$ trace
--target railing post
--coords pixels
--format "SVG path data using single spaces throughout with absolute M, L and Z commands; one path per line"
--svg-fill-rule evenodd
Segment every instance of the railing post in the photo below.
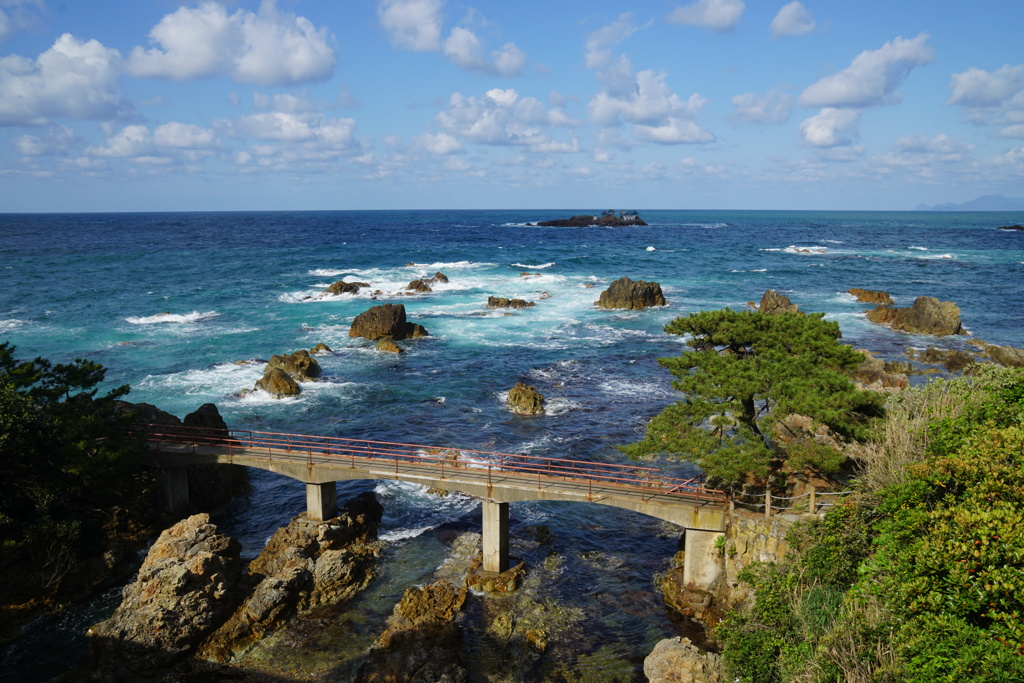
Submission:
M 816 514 L 816 488 L 813 486 L 809 486 L 809 512 L 812 514 Z
M 765 496 L 765 517 L 769 518 L 771 514 L 772 505 L 771 498 L 771 493 L 770 489 L 766 489 Z

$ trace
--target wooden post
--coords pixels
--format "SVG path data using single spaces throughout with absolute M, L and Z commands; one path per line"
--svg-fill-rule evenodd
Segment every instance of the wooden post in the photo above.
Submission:
M 809 510 L 811 514 L 817 514 L 816 505 L 816 488 L 813 486 L 809 486 Z
M 768 518 L 771 516 L 772 503 L 771 500 L 771 493 L 770 489 L 766 489 L 765 496 L 765 517 Z

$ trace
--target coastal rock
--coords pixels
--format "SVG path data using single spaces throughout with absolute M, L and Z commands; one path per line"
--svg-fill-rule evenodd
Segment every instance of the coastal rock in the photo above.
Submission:
M 406 290 L 421 293 L 427 293 L 433 291 L 428 282 L 422 279 L 412 280 L 406 287 Z
M 599 301 L 595 304 L 600 308 L 638 310 L 651 306 L 665 306 L 666 302 L 660 284 L 656 282 L 634 281 L 624 277 L 611 283 L 609 287 L 600 294 Z
M 377 341 L 376 347 L 377 351 L 385 353 L 394 353 L 399 354 L 404 353 L 404 350 L 392 339 L 388 337 L 384 337 Z
M 878 290 L 879 291 L 857 288 L 853 288 L 846 291 L 850 294 L 857 298 L 861 302 L 869 303 L 893 305 L 894 303 L 891 297 L 887 292 Z
M 869 351 L 865 349 L 856 349 L 865 356 L 865 360 L 851 373 L 857 389 L 893 393 L 899 392 L 909 387 L 909 380 L 906 374 L 895 371 L 893 367 L 881 359 L 877 358 Z
M 777 315 L 787 313 L 793 313 L 802 314 L 798 309 L 798 305 L 792 304 L 789 298 L 776 292 L 775 290 L 769 289 L 764 294 L 757 308 L 758 312 L 767 315 Z
M 648 226 L 635 212 L 622 212 L 617 215 L 613 212 L 607 211 L 600 215 L 575 215 L 568 219 L 561 219 L 538 222 L 536 226 L 547 227 L 588 227 L 593 226 L 612 227 Z
M 650 683 L 724 683 L 728 681 L 721 655 L 700 650 L 686 637 L 677 637 L 660 641 L 644 661 L 644 673 Z
M 498 308 L 509 308 L 518 309 L 535 306 L 535 302 L 528 302 L 522 299 L 511 299 L 500 297 L 488 296 L 487 308 L 491 309 Z
M 985 344 L 984 348 L 986 352 L 993 361 L 1001 365 L 1008 367 L 1024 367 L 1024 350 L 1009 346 L 1000 346 L 989 344 Z
M 257 380 L 254 390 L 261 390 L 266 392 L 275 398 L 281 398 L 300 395 L 301 390 L 297 382 L 291 376 L 281 369 L 275 367 L 268 370 L 261 379 Z
M 922 296 L 916 299 L 911 308 L 899 308 L 881 304 L 867 313 L 868 320 L 880 324 L 888 324 L 894 329 L 920 334 L 929 334 L 939 336 L 958 334 L 965 334 L 960 319 L 958 306 L 952 302 L 941 302 L 934 297 Z
M 336 296 L 343 294 L 357 294 L 361 288 L 369 286 L 369 283 L 361 282 L 353 282 L 337 281 L 321 292 L 321 296 L 331 295 Z
M 389 337 L 396 341 L 404 339 L 428 336 L 427 331 L 420 325 L 407 322 L 404 304 L 393 304 L 389 303 L 372 307 L 357 316 L 352 323 L 349 333 L 349 337 L 362 337 L 375 342 L 383 337 Z
M 288 355 L 273 355 L 264 370 L 265 373 L 276 367 L 286 373 L 298 382 L 312 381 L 321 375 L 321 368 L 318 362 L 313 358 L 308 350 L 300 350 Z
M 333 353 L 332 349 L 328 346 L 322 342 L 318 342 L 314 347 L 309 350 L 309 353 L 313 355 L 328 355 Z
M 468 680 L 468 673 L 461 659 L 462 639 L 461 629 L 456 622 L 467 596 L 466 587 L 457 588 L 450 582 L 443 580 L 426 585 L 408 589 L 394 609 L 387 628 L 360 668 L 355 679 L 357 683 L 397 683 L 407 681 L 462 683 Z
M 367 492 L 350 501 L 336 519 L 320 522 L 307 520 L 304 512 L 275 533 L 261 553 L 249 564 L 247 582 L 250 591 L 222 626 L 203 643 L 198 654 L 202 658 L 218 662 L 231 662 L 252 648 L 259 640 L 277 629 L 293 614 L 321 605 L 337 603 L 350 598 L 369 584 L 375 575 L 380 546 L 376 540 L 383 509 L 372 492 Z
M 931 347 L 919 352 L 914 349 L 908 349 L 906 353 L 907 357 L 920 363 L 933 364 L 942 364 L 949 372 L 956 372 L 961 371 L 975 363 L 977 359 L 969 353 L 960 349 L 946 350 Z
M 432 279 L 433 281 L 444 284 L 449 282 L 449 277 L 440 271 L 436 271 Z
M 519 415 L 536 415 L 544 413 L 544 396 L 533 386 L 517 382 L 513 388 L 509 390 L 507 398 L 507 405 L 512 412 Z
M 102 670 L 138 677 L 141 673 L 165 667 L 192 652 L 205 636 L 222 623 L 233 608 L 240 584 L 240 543 L 219 533 L 206 514 L 198 514 L 181 521 L 163 532 L 151 548 L 134 581 L 124 589 L 121 603 L 111 618 L 92 627 L 88 633 Z
M 1024 226 L 1020 225 L 1012 225 L 1008 226 L 1000 226 L 997 228 L 1001 230 L 1014 231 L 1024 231 Z

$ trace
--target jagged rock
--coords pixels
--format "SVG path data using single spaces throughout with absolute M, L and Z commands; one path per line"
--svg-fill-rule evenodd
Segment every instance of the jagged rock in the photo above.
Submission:
M 396 354 L 404 353 L 404 350 L 392 339 L 388 337 L 379 339 L 376 345 L 376 349 L 381 352 L 390 353 L 398 353 Z
M 300 350 L 288 355 L 273 355 L 264 370 L 265 373 L 274 368 L 279 368 L 298 382 L 311 381 L 321 374 L 321 369 L 318 362 L 310 356 L 309 351 Z
M 368 287 L 370 283 L 360 282 L 353 282 L 337 281 L 331 285 L 322 292 L 321 296 L 330 295 L 337 296 L 343 294 L 356 294 L 363 287 Z
M 721 655 L 700 650 L 686 637 L 677 637 L 660 641 L 644 661 L 644 673 L 650 683 L 724 683 L 728 681 Z
M 421 293 L 427 293 L 433 291 L 428 282 L 422 279 L 412 280 L 407 286 L 405 290 Z
M 792 304 L 789 298 L 776 292 L 775 290 L 769 289 L 764 294 L 757 308 L 758 312 L 767 315 L 776 315 L 786 313 L 793 313 L 802 314 L 798 309 L 798 305 Z
M 893 372 L 891 366 L 881 359 L 875 357 L 867 349 L 856 349 L 865 356 L 865 360 L 852 371 L 852 377 L 858 389 L 876 391 L 886 391 L 892 394 L 906 389 L 909 385 L 909 379 L 905 373 Z
M 894 303 L 891 297 L 887 292 L 863 289 L 859 288 L 853 288 L 846 291 L 862 302 L 869 303 L 893 305 Z
M 163 532 L 151 548 L 134 582 L 124 589 L 121 603 L 110 619 L 95 625 L 87 631 L 102 670 L 134 676 L 137 681 L 141 673 L 168 666 L 193 651 L 207 634 L 220 625 L 234 607 L 240 585 L 240 543 L 219 533 L 206 514 L 198 514 L 183 520 Z
M 328 346 L 322 342 L 318 342 L 314 347 L 309 350 L 309 353 L 315 355 L 325 355 L 333 353 L 332 349 Z
M 536 415 L 544 412 L 544 396 L 533 386 L 517 382 L 513 388 L 509 391 L 507 399 L 507 404 L 512 412 L 521 415 Z
M 881 304 L 867 313 L 868 320 L 880 324 L 887 324 L 896 329 L 912 333 L 929 334 L 940 336 L 965 333 L 960 320 L 958 306 L 952 302 L 941 302 L 933 297 L 921 296 L 916 299 L 911 308 L 899 308 Z
M 407 322 L 404 304 L 395 305 L 390 303 L 372 307 L 360 314 L 354 319 L 349 332 L 349 337 L 361 337 L 374 341 L 387 337 L 398 340 L 428 336 L 427 331 L 420 325 Z
M 611 283 L 608 289 L 603 291 L 596 305 L 601 308 L 639 310 L 651 306 L 665 306 L 666 302 L 660 284 L 655 282 L 637 281 L 635 282 L 625 277 Z
M 984 348 L 992 360 L 1001 365 L 1008 367 L 1024 367 L 1024 350 L 1009 346 L 1000 346 L 988 344 Z
M 488 296 L 487 308 L 491 309 L 496 308 L 509 308 L 518 309 L 535 306 L 535 302 L 528 302 L 522 299 L 511 299 L 500 297 Z
M 568 219 L 560 219 L 548 221 L 537 222 L 536 226 L 549 227 L 587 227 L 591 226 L 616 227 L 648 226 L 636 213 L 629 214 L 623 213 L 617 215 L 607 212 L 601 215 L 575 215 Z
M 449 278 L 443 272 L 437 271 L 433 277 L 432 280 L 439 283 L 449 283 Z
M 257 380 L 254 389 L 266 391 L 275 398 L 280 398 L 299 395 L 301 390 L 297 382 L 288 374 L 280 368 L 275 367 L 268 370 L 261 379 Z
M 215 404 L 211 403 L 206 403 L 201 406 L 195 411 L 186 415 L 182 422 L 184 426 L 197 429 L 201 429 L 209 432 L 211 436 L 221 436 L 225 438 L 229 437 L 229 432 L 228 427 Z
M 463 683 L 468 680 L 468 673 L 461 659 L 462 637 L 461 630 L 456 621 L 467 596 L 466 587 L 457 588 L 450 582 L 442 580 L 423 586 L 408 589 L 394 610 L 388 626 L 375 647 L 371 649 L 355 678 L 357 683 L 398 683 L 408 681 Z
M 219 662 L 228 662 L 241 656 L 266 635 L 274 631 L 293 614 L 324 604 L 334 604 L 350 598 L 369 584 L 375 575 L 380 546 L 376 540 L 383 509 L 372 492 L 366 492 L 350 501 L 337 518 L 321 522 L 307 520 L 304 512 L 275 533 L 261 553 L 249 565 L 248 572 L 251 591 L 221 627 L 203 643 L 198 653 L 200 657 Z
M 907 352 L 907 356 L 919 362 L 929 364 L 941 364 L 951 372 L 960 371 L 976 362 L 976 358 L 966 351 L 960 350 L 946 350 L 930 347 L 920 353 L 910 348 Z

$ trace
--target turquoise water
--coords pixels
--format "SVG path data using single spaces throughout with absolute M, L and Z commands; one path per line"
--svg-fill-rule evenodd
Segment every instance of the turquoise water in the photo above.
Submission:
M 862 316 L 867 307 L 843 292 L 852 287 L 887 290 L 901 306 L 924 294 L 959 303 L 965 328 L 986 342 L 1024 346 L 1024 233 L 997 230 L 995 226 L 1023 222 L 1021 214 L 973 213 L 732 212 L 640 211 L 649 228 L 537 228 L 525 224 L 580 212 L 568 211 L 453 211 L 0 215 L 0 339 L 16 344 L 19 357 L 44 356 L 58 362 L 83 356 L 107 366 L 110 385 L 131 384 L 129 400 L 150 402 L 180 416 L 213 401 L 233 427 L 399 441 L 592 460 L 621 461 L 615 446 L 637 438 L 647 420 L 675 397 L 656 357 L 677 354 L 684 344 L 661 330 L 674 317 L 705 309 L 743 306 L 772 287 L 807 311 L 823 311 L 840 324 L 846 341 L 895 359 L 909 347 L 960 347 L 965 340 L 911 336 L 872 325 Z M 550 525 L 567 568 L 551 592 L 601 613 L 620 596 L 653 595 L 643 610 L 602 626 L 600 644 L 619 647 L 634 671 L 653 643 L 677 629 L 658 606 L 651 576 L 666 568 L 676 542 L 657 522 L 627 512 L 579 505 L 527 503 L 512 506 L 513 533 L 538 524 Z M 391 592 L 423 579 L 438 565 L 438 534 L 477 528 L 479 504 L 464 498 L 438 499 L 405 484 L 358 482 L 339 486 L 340 498 L 374 487 L 387 509 L 383 536 L 389 544 L 389 561 L 405 567 Z M 219 521 L 254 555 L 276 527 L 304 508 L 303 489 L 295 482 L 260 473 L 249 498 L 235 503 Z M 266 358 L 322 343 L 334 352 L 319 359 L 325 375 L 294 400 L 239 395 L 259 378 Z M 373 304 L 404 302 L 410 319 L 427 327 L 431 337 L 408 342 L 402 356 L 379 354 L 368 341 L 347 337 L 352 318 Z M 592 304 L 609 282 L 622 276 L 661 282 L 670 306 L 639 312 L 597 310 Z M 517 380 L 533 384 L 548 398 L 546 414 L 533 418 L 513 417 L 503 406 L 503 395 Z M 451 280 L 425 295 L 403 296 L 407 282 L 443 271 Z M 488 295 L 536 300 L 536 307 L 511 312 L 484 308 Z M 358 294 L 319 298 L 323 288 L 340 279 L 371 283 Z M 581 557 L 612 552 L 621 571 L 600 571 Z

